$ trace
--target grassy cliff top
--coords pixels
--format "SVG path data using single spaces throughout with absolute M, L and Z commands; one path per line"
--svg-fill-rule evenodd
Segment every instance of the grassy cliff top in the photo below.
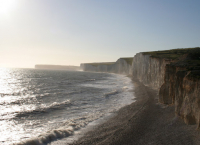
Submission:
M 119 59 L 123 59 L 130 65 L 132 65 L 133 59 L 133 57 L 124 57 L 126 58 L 121 58 Z
M 190 72 L 190 76 L 193 78 L 197 78 L 200 79 L 200 47 L 195 47 L 197 48 L 188 48 L 176 49 L 160 51 L 147 52 L 143 52 L 144 55 L 151 55 L 151 57 L 157 58 L 161 58 L 173 60 L 174 61 L 169 64 L 172 66 L 173 66 L 185 68 L 185 70 Z
M 97 63 L 87 63 L 85 64 L 89 64 L 94 66 L 103 65 L 111 65 L 115 63 L 116 62 L 99 62 Z
M 143 52 L 144 55 L 151 55 L 151 57 L 158 58 L 162 58 L 174 60 L 178 59 L 180 57 L 185 54 L 192 53 L 199 53 L 200 55 L 200 47 L 195 47 L 197 48 L 185 48 L 173 49 L 169 50 L 157 51 L 147 52 Z

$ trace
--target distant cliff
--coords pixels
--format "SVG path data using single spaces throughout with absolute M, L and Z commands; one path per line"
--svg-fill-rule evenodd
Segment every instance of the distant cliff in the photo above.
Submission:
M 104 72 L 108 72 L 122 74 L 130 75 L 139 79 L 143 83 L 148 86 L 158 91 L 159 95 L 159 102 L 165 104 L 171 105 L 175 105 L 175 114 L 180 117 L 188 124 L 197 124 L 198 128 L 200 128 L 200 48 L 188 48 L 186 49 L 175 49 L 163 51 L 146 52 L 142 52 L 137 54 L 132 58 L 121 58 L 116 61 L 118 62 L 107 64 L 95 64 L 97 65 L 89 64 L 81 64 L 81 68 L 86 71 Z
M 43 65 L 37 64 L 36 66 L 35 64 L 35 69 L 45 69 L 60 70 L 76 70 L 74 71 L 79 70 L 80 70 L 80 67 L 78 66 L 72 66 L 58 65 Z
M 102 72 L 112 73 L 123 74 L 127 75 L 131 74 L 132 63 L 133 57 L 129 57 L 127 58 L 121 58 L 116 61 L 117 62 L 112 62 L 96 63 L 82 63 L 80 66 L 81 69 L 85 71 Z

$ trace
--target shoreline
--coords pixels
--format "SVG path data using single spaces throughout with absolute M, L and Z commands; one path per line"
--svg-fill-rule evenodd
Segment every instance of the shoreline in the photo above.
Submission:
M 119 110 L 116 115 L 111 118 L 102 124 L 98 125 L 88 132 L 82 137 L 70 145 L 97 145 L 95 144 L 102 145 L 131 145 L 133 144 L 140 145 L 148 144 L 155 145 L 159 144 L 160 145 L 194 145 L 200 144 L 200 132 L 197 130 L 195 125 L 186 125 L 180 117 L 175 116 L 174 110 L 174 106 L 169 106 L 158 103 L 158 96 L 156 91 L 144 85 L 137 80 L 136 79 L 132 79 L 134 86 L 134 91 L 133 91 L 136 101 L 130 105 L 124 107 Z
M 117 112 L 122 108 L 127 106 L 128 105 L 133 104 L 131 103 L 135 102 L 135 98 L 133 94 L 132 95 L 134 88 L 132 81 L 131 76 L 129 76 L 122 74 L 111 73 L 107 73 L 105 74 L 110 74 L 112 75 L 124 77 L 129 79 L 130 83 L 129 82 L 128 86 L 130 85 L 133 87 L 126 87 L 131 96 L 129 97 L 131 97 L 128 102 L 118 108 L 119 109 L 109 112 L 108 112 L 102 117 L 98 118 L 98 119 L 93 121 L 89 123 L 84 127 L 80 129 L 74 131 L 73 134 L 65 138 L 61 138 L 57 140 L 51 141 L 53 142 L 48 143 L 48 145 L 56 145 L 73 144 L 76 140 L 77 142 L 80 138 L 84 137 L 84 133 L 85 135 L 86 133 L 96 129 L 98 126 L 106 122 L 113 117 L 116 116 Z M 103 73 L 101 72 L 90 72 L 93 73 Z M 123 102 L 121 103 L 123 104 Z

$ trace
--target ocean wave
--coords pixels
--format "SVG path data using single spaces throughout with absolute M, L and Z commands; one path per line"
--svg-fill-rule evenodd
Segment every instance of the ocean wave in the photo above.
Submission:
M 30 102 L 36 101 L 36 97 L 38 96 L 31 94 L 32 95 L 27 94 L 23 94 L 18 96 L 11 94 L 6 94 L 5 96 L 5 93 L 3 97 L 1 97 L 0 104 L 1 105 L 16 105 L 23 104 L 27 102 L 28 102 L 32 101 Z
M 97 79 L 87 79 L 89 80 L 85 80 L 88 81 L 95 81 Z
M 28 90 L 20 90 L 15 93 L 5 94 L 0 94 L 0 97 L 3 96 L 0 102 L 4 103 L 2 109 L 7 108 L 1 112 L 6 115 L 0 117 L 7 122 L 13 121 L 17 124 L 12 125 L 7 132 L 6 136 L 11 136 L 9 141 L 5 139 L 5 144 L 23 144 L 28 145 L 35 144 L 40 145 L 47 144 L 54 141 L 62 139 L 62 138 L 75 137 L 78 132 L 82 133 L 81 129 L 87 126 L 91 121 L 93 126 L 98 122 L 92 122 L 103 117 L 109 113 L 113 113 L 129 100 L 122 102 L 129 95 L 125 94 L 128 90 L 123 86 L 128 86 L 130 85 L 125 83 L 124 79 L 120 76 L 114 76 L 104 77 L 104 74 L 86 74 L 79 78 L 74 74 L 71 76 L 67 74 L 65 79 L 64 75 L 60 78 L 51 74 L 52 79 L 44 81 L 39 79 L 31 84 L 28 85 Z M 71 81 L 67 82 L 66 78 L 70 77 Z M 22 125 L 24 130 L 20 131 Z M 12 139 L 13 134 L 17 135 Z M 19 126 L 19 129 L 15 126 Z M 71 101 L 66 99 L 71 99 Z M 67 100 L 63 101 L 63 99 Z
M 124 90 L 129 89 L 128 86 L 124 86 L 123 88 Z
M 111 95 L 115 95 L 119 93 L 119 90 L 115 90 L 104 94 L 103 96 L 106 98 L 110 97 Z
M 5 96 L 10 94 L 4 93 L 0 93 L 0 97 L 4 97 Z
M 96 81 L 96 79 L 85 79 L 87 80 L 83 80 L 83 83 L 94 81 Z
M 68 106 L 72 105 L 73 104 L 69 101 L 71 100 L 67 100 L 65 101 L 60 103 L 56 102 L 55 102 L 48 106 L 44 105 L 44 104 L 34 110 L 29 110 L 21 112 L 15 112 L 19 114 L 16 115 L 16 117 L 22 117 L 32 115 L 44 113 L 46 113 L 53 110 L 57 110 L 62 109 Z
M 70 95 L 79 94 L 83 92 L 81 91 L 74 91 L 70 92 L 64 93 L 66 95 Z
M 55 129 L 48 131 L 47 132 L 42 134 L 37 137 L 34 137 L 20 142 L 15 145 L 42 145 L 47 144 L 53 141 L 64 138 L 70 136 L 74 134 L 74 131 L 78 130 L 84 127 L 89 124 L 89 123 L 98 119 L 103 116 L 104 116 L 105 112 L 98 112 L 91 114 L 76 118 L 68 120 L 62 124 L 62 126 L 57 129 Z
M 37 137 L 26 140 L 16 144 L 17 145 L 43 145 L 58 139 L 61 138 L 67 137 L 73 134 L 74 130 L 73 131 L 73 127 L 69 126 L 69 127 L 64 129 L 64 128 L 55 129 L 53 130 L 40 135 Z

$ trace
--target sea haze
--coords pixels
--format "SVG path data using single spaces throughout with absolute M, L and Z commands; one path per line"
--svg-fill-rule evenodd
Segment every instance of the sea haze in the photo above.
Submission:
M 29 144 L 33 143 L 42 144 L 48 144 L 54 141 L 73 136 L 75 131 L 77 131 L 85 127 L 90 123 L 99 119 L 101 119 L 107 115 L 116 111 L 120 108 L 133 102 L 134 98 L 132 91 L 133 87 L 131 81 L 131 79 L 125 76 L 121 75 L 102 73 L 96 73 L 77 71 L 51 70 L 23 69 L 2 69 L 0 71 L 0 135 L 0 144 L 4 145 L 16 143 L 22 143 Z

